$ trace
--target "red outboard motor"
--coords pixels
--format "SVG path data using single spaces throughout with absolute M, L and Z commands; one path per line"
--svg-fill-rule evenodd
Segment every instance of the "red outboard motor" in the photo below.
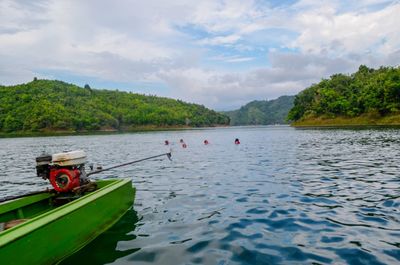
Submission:
M 48 179 L 56 191 L 61 192 L 71 192 L 76 188 L 82 185 L 89 183 L 89 181 L 86 176 L 84 165 L 86 161 L 86 155 L 83 151 L 79 150 L 75 151 L 61 153 L 50 155 L 43 155 L 36 158 L 37 165 L 36 168 L 38 177 L 42 177 L 44 179 Z

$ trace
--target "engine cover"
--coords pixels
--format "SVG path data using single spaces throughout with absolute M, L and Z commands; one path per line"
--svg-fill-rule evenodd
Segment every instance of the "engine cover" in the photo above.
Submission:
M 61 192 L 67 192 L 72 191 L 75 187 L 79 187 L 80 185 L 80 175 L 81 173 L 79 169 L 75 168 L 51 168 L 50 170 L 50 174 L 49 179 L 52 186 L 53 186 L 56 191 Z

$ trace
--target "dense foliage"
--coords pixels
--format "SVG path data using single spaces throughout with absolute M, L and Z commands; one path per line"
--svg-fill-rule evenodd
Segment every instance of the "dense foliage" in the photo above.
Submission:
M 330 118 L 341 117 L 354 117 L 366 114 L 373 114 L 381 117 L 392 114 L 398 114 L 400 110 L 400 67 L 395 68 L 391 67 L 382 67 L 378 69 L 371 69 L 365 66 L 361 65 L 356 73 L 350 75 L 336 74 L 327 79 L 322 80 L 319 84 L 315 84 L 299 93 L 295 98 L 293 108 L 289 111 L 288 119 L 295 121 L 309 118 L 322 117 Z
M 87 84 L 84 88 L 58 81 L 42 80 L 35 80 L 30 83 L 8 87 L 0 85 L 0 132 L 43 131 L 59 130 L 90 131 L 105 129 L 125 130 L 143 126 L 155 126 L 159 127 L 168 126 L 209 126 L 229 123 L 228 117 L 208 109 L 201 105 L 185 103 L 179 100 L 116 91 L 91 89 Z
M 231 120 L 231 125 L 258 125 L 279 124 L 283 124 L 287 123 L 286 118 L 290 109 L 293 107 L 294 96 L 282 96 L 277 99 L 271 100 L 253 101 L 240 108 L 240 109 L 224 113 L 229 116 Z

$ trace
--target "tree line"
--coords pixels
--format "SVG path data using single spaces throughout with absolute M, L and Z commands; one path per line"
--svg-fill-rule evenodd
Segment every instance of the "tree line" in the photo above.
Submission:
M 91 89 L 87 84 L 84 88 L 60 81 L 36 79 L 32 82 L 14 86 L 0 86 L 0 132 L 27 132 L 59 130 L 88 131 L 93 131 L 105 129 L 125 130 L 148 125 L 159 127 L 170 126 L 191 126 L 195 127 L 221 125 L 229 125 L 229 117 L 197 104 L 186 103 L 182 101 L 166 98 L 119 91 Z
M 329 79 L 324 79 L 317 84 L 314 84 L 296 95 L 293 108 L 289 112 L 288 119 L 294 121 L 305 120 L 309 118 L 321 117 L 324 118 L 347 117 L 351 118 L 366 114 L 372 114 L 376 116 L 382 117 L 393 114 L 399 114 L 400 108 L 400 67 L 381 67 L 377 69 L 368 68 L 367 66 L 361 65 L 357 72 L 349 75 L 341 74 L 332 75 Z

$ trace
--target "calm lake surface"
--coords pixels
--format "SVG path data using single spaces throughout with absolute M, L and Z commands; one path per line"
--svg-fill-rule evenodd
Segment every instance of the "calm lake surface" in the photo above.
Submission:
M 243 127 L 112 135 L 0 139 L 0 197 L 42 189 L 48 185 L 45 181 L 35 176 L 35 158 L 44 151 L 51 153 L 79 149 L 86 150 L 89 162 L 108 166 L 163 153 L 169 150 L 163 143 L 167 138 L 172 144 L 173 162 L 165 158 L 148 161 L 93 176 L 93 178 L 123 177 L 132 179 L 137 189 L 137 193 L 134 207 L 113 227 L 77 253 L 66 260 L 62 264 L 323 264 L 400 264 L 400 129 L 347 130 L 343 129 L 301 130 L 283 126 L 265 127 Z M 182 137 L 188 146 L 185 150 L 178 142 Z M 235 138 L 240 138 L 241 145 L 233 145 Z M 202 143 L 206 138 L 211 143 L 206 146 Z

